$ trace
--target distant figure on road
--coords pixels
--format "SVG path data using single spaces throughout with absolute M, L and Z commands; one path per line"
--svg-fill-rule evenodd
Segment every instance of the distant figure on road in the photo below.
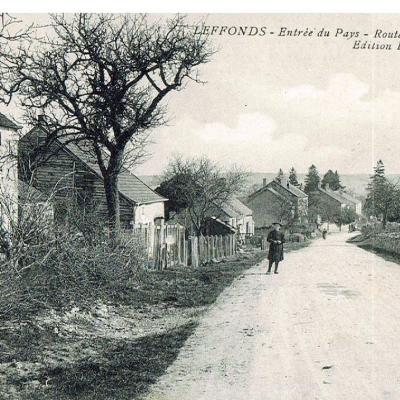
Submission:
M 272 224 L 274 229 L 268 234 L 267 240 L 270 244 L 268 256 L 269 264 L 267 274 L 271 273 L 273 263 L 275 263 L 274 273 L 278 275 L 278 268 L 279 262 L 283 260 L 284 258 L 283 244 L 285 243 L 285 239 L 284 234 L 280 230 L 281 224 L 277 222 Z
M 323 239 L 326 239 L 327 232 L 328 231 L 324 228 L 322 232 L 322 235 Z

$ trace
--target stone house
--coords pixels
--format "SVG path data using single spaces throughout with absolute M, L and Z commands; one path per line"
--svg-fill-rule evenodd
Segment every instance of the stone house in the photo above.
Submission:
M 323 221 L 335 222 L 340 220 L 340 216 L 343 210 L 347 209 L 351 209 L 355 211 L 357 215 L 362 215 L 362 206 L 361 201 L 347 193 L 342 191 L 333 191 L 329 189 L 324 189 L 318 186 L 318 190 L 310 193 L 309 198 L 310 196 L 309 205 L 310 211 L 313 215 L 314 219 L 319 223 Z
M 310 213 L 312 213 L 314 218 L 318 223 L 322 220 L 332 220 L 336 215 L 336 217 L 340 215 L 341 211 L 346 205 L 341 197 L 337 196 L 334 192 L 319 187 L 318 190 L 309 193 L 309 205 Z
M 269 228 L 273 222 L 280 222 L 284 225 L 290 223 L 303 223 L 307 222 L 308 206 L 308 196 L 298 188 L 288 182 L 282 182 L 272 181 L 267 184 L 265 178 L 262 187 L 247 197 L 246 204 L 253 212 L 254 225 L 256 229 L 262 229 Z
M 324 189 L 318 186 L 318 190 L 310 193 L 310 210 L 318 220 L 330 220 L 331 223 L 339 219 L 341 212 L 347 208 L 355 211 L 357 215 L 362 215 L 362 202 L 351 195 L 343 191 L 333 191 L 329 189 Z
M 344 191 L 341 191 L 337 193 L 342 197 L 343 201 L 347 206 L 355 211 L 357 215 L 362 215 L 362 204 L 361 200 L 360 200 L 348 193 Z

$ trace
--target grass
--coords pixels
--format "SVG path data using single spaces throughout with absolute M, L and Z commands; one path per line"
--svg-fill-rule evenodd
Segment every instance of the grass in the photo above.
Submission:
M 193 331 L 195 324 L 191 323 L 179 327 L 163 335 L 148 336 L 142 339 L 134 341 L 128 340 L 112 340 L 100 339 L 91 344 L 100 355 L 96 359 L 88 360 L 77 365 L 67 365 L 63 368 L 50 369 L 42 373 L 38 378 L 41 383 L 51 382 L 51 388 L 47 390 L 45 386 L 28 399 L 37 400 L 53 399 L 106 400 L 114 399 L 125 400 L 131 400 L 145 391 L 149 384 L 155 382 L 156 378 L 163 373 L 169 364 L 173 362 L 185 340 Z
M 388 261 L 394 262 L 395 263 L 400 264 L 400 254 L 397 252 L 382 248 L 377 245 L 373 237 L 365 237 L 361 234 L 348 240 L 347 242 L 354 244 L 361 248 L 365 250 L 373 253 L 379 256 Z
M 12 387 L 9 392 L 2 391 L 0 370 L 0 398 L 35 400 L 65 400 L 69 399 L 130 400 L 137 398 L 147 390 L 176 358 L 180 349 L 197 325 L 198 313 L 197 318 L 188 318 L 175 327 L 160 334 L 152 334 L 136 339 L 123 338 L 87 337 L 76 336 L 60 337 L 52 329 L 44 330 L 27 321 L 1 333 L 0 342 L 0 363 L 11 363 L 10 373 L 7 378 Z M 133 308 L 159 306 L 172 307 L 179 311 L 197 307 L 201 309 L 213 303 L 222 291 L 247 269 L 267 257 L 265 251 L 242 254 L 228 261 L 204 266 L 194 270 L 179 268 L 172 270 L 149 272 L 143 272 L 138 276 L 138 280 L 122 291 L 111 301 L 117 304 L 123 304 Z M 48 363 L 44 355 L 48 349 L 61 349 L 67 354 L 72 347 L 78 348 L 80 354 L 89 354 L 71 362 Z M 39 363 L 40 368 L 28 374 L 17 375 L 13 368 L 24 362 Z M 296 250 L 306 246 L 310 243 L 287 243 L 286 251 Z M 55 357 L 62 357 L 55 351 Z M 147 318 L 153 318 L 150 313 Z
M 396 253 L 396 252 L 383 249 L 376 246 L 369 240 L 364 241 L 366 242 L 352 242 L 355 244 L 359 247 L 363 249 L 373 253 L 379 256 L 388 261 L 400 264 L 400 254 Z
M 262 252 L 258 252 L 250 255 L 246 254 L 235 259 L 215 264 L 211 264 L 203 266 L 195 270 L 179 268 L 174 270 L 168 270 L 161 272 L 144 272 L 141 278 L 140 286 L 135 291 L 135 302 L 139 304 L 147 303 L 152 304 L 163 302 L 171 303 L 178 307 L 194 307 L 212 304 L 224 288 L 230 285 L 234 279 L 238 276 L 246 269 L 259 262 L 267 256 Z

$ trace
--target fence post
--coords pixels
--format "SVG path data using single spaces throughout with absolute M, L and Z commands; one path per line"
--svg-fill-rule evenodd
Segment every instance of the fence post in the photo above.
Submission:
M 155 225 L 149 226 L 140 226 L 135 227 L 135 233 L 140 235 L 148 248 L 149 262 L 151 258 L 154 263 L 154 268 L 161 270 L 176 265 L 192 266 L 194 268 L 198 268 L 202 263 L 221 259 L 232 256 L 236 254 L 236 239 L 235 235 L 229 235 L 191 236 L 186 241 L 185 229 L 179 225 L 163 225 L 159 226 Z M 265 240 L 262 240 L 262 250 L 266 245 Z
M 176 231 L 177 252 L 177 258 L 178 264 L 182 264 L 182 250 L 181 235 L 181 231 L 182 230 L 178 229 Z
M 214 236 L 212 237 L 213 245 L 213 259 L 216 259 L 217 257 L 216 239 L 216 236 Z
M 199 253 L 198 238 L 199 237 L 195 236 L 193 237 L 192 238 L 192 259 L 194 262 L 192 263 L 194 268 L 198 268 L 199 266 Z
M 189 248 L 188 250 L 189 245 L 189 241 L 184 238 L 184 260 L 185 266 L 189 266 Z
M 201 243 L 201 250 L 200 255 L 201 253 L 201 257 L 200 261 L 202 262 L 205 262 L 207 257 L 207 237 L 205 236 L 200 236 L 199 239 L 200 242 L 198 243 Z
M 183 253 L 182 254 L 182 259 L 184 266 L 187 266 L 187 257 L 186 242 L 186 238 L 185 231 L 184 229 L 183 231 L 181 227 L 182 246 Z
M 153 253 L 154 255 L 154 267 L 155 269 L 159 269 L 160 257 L 160 233 L 160 227 L 158 226 L 155 227 L 154 247 Z

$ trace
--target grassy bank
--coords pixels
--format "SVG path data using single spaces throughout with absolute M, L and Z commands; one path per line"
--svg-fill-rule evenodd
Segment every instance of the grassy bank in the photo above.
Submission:
M 395 238 L 391 238 L 384 234 L 380 233 L 378 234 L 365 236 L 361 234 L 349 240 L 348 242 L 354 244 L 363 249 L 372 252 L 388 261 L 394 262 L 400 265 L 400 240 Z
M 90 309 L 81 309 L 77 306 L 67 310 L 48 310 L 23 321 L 9 321 L 1 327 L 0 346 L 0 399 L 47 399 L 55 400 L 78 399 L 131 400 L 146 392 L 147 388 L 158 378 L 175 359 L 182 345 L 195 328 L 199 317 L 227 286 L 247 269 L 267 257 L 265 252 L 253 252 L 239 255 L 231 260 L 202 267 L 196 270 L 178 268 L 174 270 L 140 273 L 136 282 L 106 304 L 98 302 Z M 309 243 L 288 243 L 287 251 L 299 249 Z

